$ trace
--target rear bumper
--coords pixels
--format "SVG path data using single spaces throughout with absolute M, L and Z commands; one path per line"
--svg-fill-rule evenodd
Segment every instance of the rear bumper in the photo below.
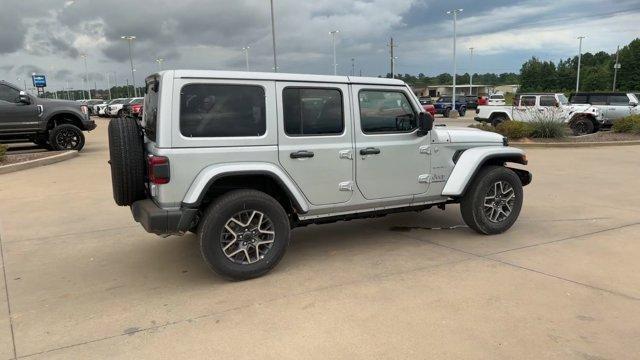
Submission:
M 135 201 L 131 206 L 131 211 L 135 221 L 140 223 L 147 232 L 158 234 L 178 234 L 186 232 L 192 228 L 197 209 L 184 208 L 178 209 L 167 210 L 160 207 L 151 199 Z
M 485 118 L 482 118 L 478 116 L 477 116 L 473 118 L 475 119 L 473 120 L 480 122 L 489 122 L 489 119 Z

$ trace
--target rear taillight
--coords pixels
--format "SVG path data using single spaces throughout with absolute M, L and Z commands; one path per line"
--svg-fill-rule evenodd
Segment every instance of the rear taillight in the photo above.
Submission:
M 148 170 L 148 174 L 149 182 L 157 185 L 169 183 L 170 179 L 170 169 L 169 158 L 162 156 L 156 156 L 150 155 L 147 160 Z

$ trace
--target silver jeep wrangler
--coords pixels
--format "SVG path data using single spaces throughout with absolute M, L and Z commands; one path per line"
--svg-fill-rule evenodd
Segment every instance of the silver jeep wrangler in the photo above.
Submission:
M 433 118 L 423 111 L 419 101 L 404 82 L 392 79 L 271 73 L 171 70 L 147 77 L 141 125 L 130 119 L 113 119 L 109 125 L 109 143 L 114 199 L 119 206 L 130 206 L 134 218 L 149 232 L 163 235 L 193 232 L 198 234 L 202 256 L 209 266 L 221 275 L 236 279 L 246 279 L 263 275 L 277 264 L 287 248 L 290 229 L 300 226 L 359 218 L 375 217 L 397 212 L 417 211 L 459 202 L 464 223 L 481 234 L 496 234 L 508 230 L 517 219 L 523 202 L 523 186 L 531 182 L 531 173 L 521 169 L 506 167 L 506 163 L 527 164 L 524 151 L 508 146 L 506 139 L 498 134 L 467 128 L 433 127 Z

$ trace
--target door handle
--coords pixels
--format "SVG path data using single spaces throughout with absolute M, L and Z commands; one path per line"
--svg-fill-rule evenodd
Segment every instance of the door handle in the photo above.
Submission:
M 370 147 L 366 147 L 368 148 L 364 148 L 359 151 L 360 155 L 367 155 L 380 154 L 380 149 L 378 148 Z
M 310 158 L 314 157 L 314 153 L 310 151 L 304 150 L 299 151 L 290 153 L 290 158 L 294 159 L 303 158 Z

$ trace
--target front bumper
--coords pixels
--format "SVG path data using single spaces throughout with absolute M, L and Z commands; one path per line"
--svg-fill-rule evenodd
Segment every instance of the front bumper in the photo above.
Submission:
M 482 118 L 478 116 L 475 116 L 474 119 L 475 121 L 480 122 L 489 122 L 489 119 L 485 118 Z
M 131 206 L 131 210 L 135 221 L 140 223 L 147 232 L 158 234 L 181 234 L 191 229 L 193 225 L 193 221 L 196 217 L 197 209 L 186 208 L 167 210 L 160 207 L 151 199 L 145 199 L 134 202 Z

